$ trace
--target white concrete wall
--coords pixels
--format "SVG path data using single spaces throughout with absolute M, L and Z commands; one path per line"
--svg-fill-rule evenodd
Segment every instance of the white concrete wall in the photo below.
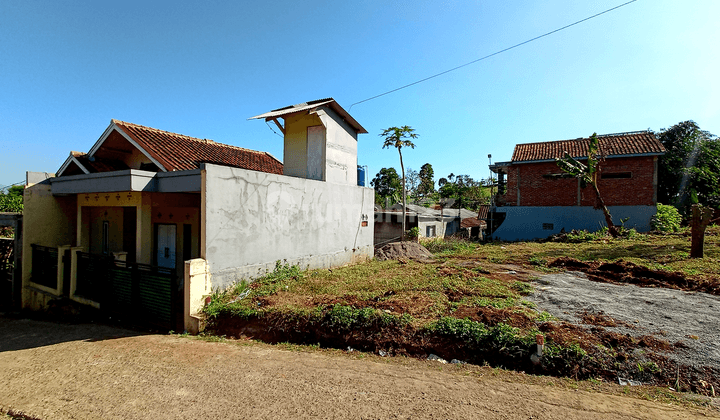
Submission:
M 357 185 L 357 135 L 355 131 L 334 112 L 329 108 L 323 108 L 317 113 L 326 129 L 325 172 L 325 180 L 328 182 L 342 184 L 353 185 Z
M 374 190 L 353 185 L 342 185 L 216 165 L 205 164 L 205 185 L 203 192 L 203 236 L 201 256 L 208 261 L 213 287 L 225 287 L 236 281 L 255 278 L 273 269 L 277 260 L 284 260 L 304 268 L 329 268 L 373 257 L 373 216 Z M 362 226 L 363 218 L 368 226 Z

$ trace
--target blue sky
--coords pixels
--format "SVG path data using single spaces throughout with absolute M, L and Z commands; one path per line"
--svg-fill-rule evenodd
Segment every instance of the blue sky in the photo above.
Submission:
M 359 164 L 368 165 L 371 177 L 383 167 L 400 167 L 396 150 L 381 150 L 380 132 L 389 126 L 411 125 L 419 135 L 416 149 L 404 152 L 405 166 L 418 170 L 426 161 L 434 166 L 436 179 L 451 173 L 487 178 L 488 153 L 497 161 L 509 160 L 515 143 L 558 140 L 607 133 L 666 128 L 690 118 L 710 132 L 720 135 L 720 25 L 720 0 L 640 0 L 586 22 L 423 83 L 352 107 L 353 103 L 468 62 L 616 6 L 626 0 L 366 1 L 199 2 L 195 1 L 22 1 L 0 1 L 0 147 L 4 152 L 0 169 L 0 187 L 23 180 L 26 170 L 56 172 L 71 150 L 88 151 L 113 118 L 175 132 L 268 152 L 282 159 L 282 140 L 261 121 L 246 119 L 275 108 L 332 96 L 370 132 L 359 137 Z

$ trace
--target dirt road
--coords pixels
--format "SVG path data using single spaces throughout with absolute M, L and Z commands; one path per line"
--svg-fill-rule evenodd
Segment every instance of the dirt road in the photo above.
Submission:
M 368 360 L 317 352 L 312 353 L 282 350 L 264 345 L 242 345 L 237 342 L 208 342 L 168 335 L 141 335 L 136 332 L 92 324 L 72 325 L 0 318 L 0 408 L 18 410 L 42 419 L 152 419 L 205 418 L 231 419 L 262 418 L 449 419 L 682 419 L 696 416 L 720 418 L 715 410 L 700 411 L 624 397 L 501 381 L 487 376 L 463 375 L 462 370 L 432 362 L 394 363 L 379 359 Z

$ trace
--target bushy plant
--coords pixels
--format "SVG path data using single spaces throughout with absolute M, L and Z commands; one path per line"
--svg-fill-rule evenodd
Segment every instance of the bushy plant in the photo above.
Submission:
M 455 237 L 441 238 L 440 237 L 421 242 L 431 253 L 459 253 L 472 251 L 476 248 L 473 243 L 465 239 Z
M 342 331 L 347 331 L 368 328 L 374 325 L 382 327 L 395 326 L 402 327 L 408 325 L 412 320 L 411 316 L 407 314 L 396 316 L 382 312 L 374 308 L 369 307 L 363 308 L 357 308 L 350 306 L 335 304 L 330 307 L 326 312 L 324 318 L 324 324 L 328 327 Z
M 23 196 L 14 196 L 2 194 L 0 192 L 0 212 L 23 212 Z
M 419 236 L 419 229 L 418 227 L 414 227 L 409 230 L 408 231 L 406 235 L 408 239 L 413 240 L 417 239 Z
M 681 229 L 682 217 L 676 207 L 670 205 L 658 204 L 657 207 L 657 212 L 651 219 L 651 226 L 653 230 L 661 232 L 675 232 Z

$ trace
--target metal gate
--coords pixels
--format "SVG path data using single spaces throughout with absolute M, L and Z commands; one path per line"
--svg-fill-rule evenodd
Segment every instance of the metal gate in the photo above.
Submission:
M 32 251 L 31 282 L 53 289 L 57 289 L 58 275 L 57 277 L 58 261 L 58 248 L 47 247 L 34 244 L 31 245 Z
M 180 306 L 181 295 L 177 287 L 177 276 L 174 269 L 116 260 L 110 257 L 90 254 L 77 251 L 77 280 L 75 294 L 99 303 L 101 310 L 139 324 L 158 327 L 169 330 L 177 327 L 177 310 Z
M 9 308 L 12 302 L 14 267 L 14 243 L 13 239 L 4 238 L 0 238 L 0 308 Z

